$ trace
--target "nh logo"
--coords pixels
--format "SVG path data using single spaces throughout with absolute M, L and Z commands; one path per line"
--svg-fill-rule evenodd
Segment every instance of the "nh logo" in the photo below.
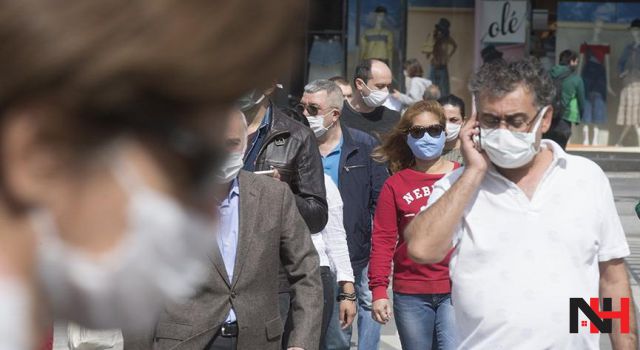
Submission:
M 630 298 L 620 298 L 620 311 L 612 311 L 612 298 L 603 298 L 602 309 L 601 311 L 599 298 L 590 298 L 590 302 L 588 305 L 585 300 L 581 298 L 570 298 L 570 333 L 578 333 L 579 327 L 587 327 L 589 322 L 585 321 L 579 322 L 578 314 L 579 310 L 590 320 L 590 333 L 612 333 L 612 319 L 620 319 L 620 332 L 624 334 L 630 332 Z

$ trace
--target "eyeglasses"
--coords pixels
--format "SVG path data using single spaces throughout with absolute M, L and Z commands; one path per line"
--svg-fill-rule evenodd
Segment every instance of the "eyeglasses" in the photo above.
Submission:
M 409 128 L 407 132 L 415 139 L 419 139 L 424 137 L 425 132 L 429 134 L 432 137 L 439 137 L 445 129 L 444 125 L 438 124 L 427 126 L 413 126 Z
M 514 131 L 521 130 L 525 127 L 528 127 L 536 120 L 540 113 L 544 109 L 540 109 L 533 118 L 529 118 L 526 114 L 520 114 L 504 117 L 506 118 L 501 118 L 497 116 L 487 115 L 482 115 L 480 118 L 480 124 L 482 128 L 491 129 L 495 129 L 499 128 L 502 123 L 506 124 L 508 129 Z
M 310 116 L 316 116 L 318 113 L 320 109 L 318 106 L 312 105 L 307 105 L 300 103 L 297 106 L 296 104 L 296 109 L 301 113 L 303 114 L 305 110 L 307 111 Z

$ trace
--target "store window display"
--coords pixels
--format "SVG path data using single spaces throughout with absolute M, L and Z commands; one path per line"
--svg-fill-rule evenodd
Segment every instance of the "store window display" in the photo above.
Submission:
M 620 77 L 623 81 L 623 87 L 620 97 L 620 103 L 616 121 L 618 125 L 625 126 L 616 144 L 617 146 L 621 146 L 624 139 L 632 127 L 640 128 L 640 18 L 632 21 L 629 30 L 632 40 L 629 44 L 626 45 L 623 52 L 618 61 L 618 68 L 620 73 Z
M 450 86 L 448 69 L 448 65 L 452 57 L 455 53 L 457 49 L 457 44 L 454 39 L 450 36 L 450 21 L 445 18 L 441 18 L 435 26 L 434 34 L 429 36 L 423 47 L 423 52 L 431 63 L 430 80 L 439 87 L 443 96 L 450 95 Z
M 319 79 L 326 79 L 329 77 L 341 75 L 343 71 L 344 58 L 343 44 L 340 35 L 314 35 L 308 60 L 309 66 L 308 81 L 313 81 Z
M 383 6 L 377 6 L 374 11 L 375 21 L 373 28 L 365 30 L 360 39 L 361 51 L 361 59 L 377 59 L 385 62 L 388 66 L 392 67 L 393 52 L 394 46 L 394 35 L 392 31 L 384 27 L 385 21 L 386 21 L 387 9 Z
M 594 24 L 593 36 L 591 41 L 583 43 L 580 47 L 581 58 L 580 62 L 581 66 L 580 69 L 584 83 L 586 99 L 585 103 L 584 112 L 582 116 L 583 128 L 583 145 L 589 145 L 589 135 L 590 127 L 593 127 L 593 136 L 591 144 L 598 145 L 599 129 L 601 125 L 606 124 L 607 118 L 607 93 L 615 97 L 615 94 L 610 83 L 610 56 L 611 50 L 609 44 L 602 42 L 601 35 L 604 24 L 602 20 L 596 20 Z

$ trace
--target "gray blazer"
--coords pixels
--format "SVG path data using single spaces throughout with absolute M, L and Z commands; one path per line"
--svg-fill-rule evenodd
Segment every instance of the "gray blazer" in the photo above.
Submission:
M 294 196 L 287 185 L 266 176 L 242 171 L 239 175 L 239 229 L 238 248 L 232 283 L 229 282 L 221 255 L 217 249 L 211 254 L 211 272 L 201 291 L 184 305 L 169 305 L 161 315 L 154 331 L 145 338 L 125 336 L 125 349 L 148 349 L 203 350 L 219 329 L 233 305 L 239 325 L 238 350 L 280 350 L 283 329 L 283 323 L 280 318 L 278 296 L 278 272 L 281 261 L 288 275 L 292 290 L 292 323 L 294 327 L 289 338 L 289 347 L 295 346 L 310 350 L 317 350 L 319 345 L 323 303 L 323 295 L 319 269 L 319 259 L 313 245 L 308 229 L 297 208 Z

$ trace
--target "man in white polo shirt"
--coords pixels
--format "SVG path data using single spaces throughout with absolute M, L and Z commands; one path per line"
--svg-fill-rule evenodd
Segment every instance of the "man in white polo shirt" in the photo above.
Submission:
M 596 164 L 584 158 L 568 155 L 554 142 L 540 138 L 549 129 L 553 112 L 550 106 L 554 95 L 553 83 L 534 58 L 516 62 L 484 65 L 472 78 L 470 89 L 477 102 L 477 112 L 461 130 L 462 151 L 467 165 L 435 184 L 428 208 L 416 217 L 405 232 L 410 256 L 418 263 L 434 263 L 442 260 L 453 246 L 455 250 L 451 260 L 452 297 L 458 328 L 460 349 L 599 349 L 599 337 L 581 324 L 578 333 L 570 333 L 570 298 L 612 298 L 614 311 L 620 310 L 620 298 L 632 298 L 623 258 L 630 253 L 617 212 L 608 179 Z M 621 334 L 619 321 L 614 319 L 611 337 L 614 349 L 637 349 L 636 315 L 631 301 L 629 334 Z M 580 313 L 580 321 L 588 319 Z

